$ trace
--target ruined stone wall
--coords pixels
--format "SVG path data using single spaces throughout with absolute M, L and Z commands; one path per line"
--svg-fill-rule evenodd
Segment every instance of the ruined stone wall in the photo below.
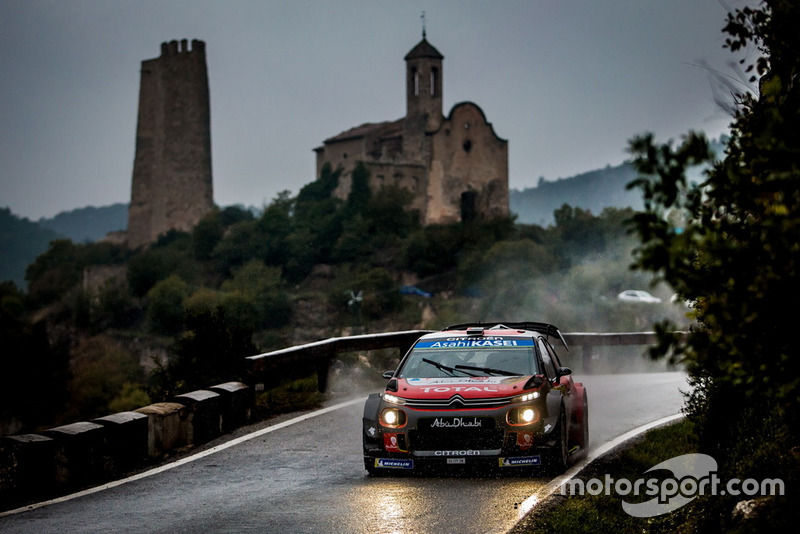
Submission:
M 196 40 L 192 41 L 190 50 L 187 40 L 162 43 L 160 58 L 142 61 L 136 144 L 128 227 L 128 246 L 135 248 L 154 242 L 159 236 L 173 229 L 184 231 L 191 230 L 203 216 L 213 209 L 209 91 L 204 42 Z
M 374 195 L 383 188 L 395 186 L 409 191 L 413 196 L 411 204 L 408 208 L 419 212 L 423 218 L 427 207 L 427 197 L 426 192 L 428 185 L 428 172 L 426 166 L 416 163 L 392 162 L 367 162 L 367 167 L 370 173 L 370 189 Z
M 342 172 L 340 176 L 338 185 L 333 193 L 334 197 L 344 200 L 348 197 L 352 183 L 352 173 L 358 161 L 363 161 L 366 157 L 364 148 L 365 143 L 363 138 L 356 138 L 344 141 L 327 145 L 317 153 L 317 178 L 321 175 L 322 168 L 325 163 L 329 163 L 334 171 L 335 170 L 342 167 Z

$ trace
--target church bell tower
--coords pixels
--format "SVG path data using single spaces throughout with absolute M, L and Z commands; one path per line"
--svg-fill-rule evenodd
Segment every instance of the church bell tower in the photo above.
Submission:
M 436 131 L 441 126 L 443 119 L 442 111 L 443 107 L 443 73 L 442 64 L 444 57 L 438 50 L 429 43 L 423 29 L 423 39 L 405 56 L 406 68 L 406 99 L 407 105 L 403 128 L 404 132 L 404 152 L 413 159 L 424 155 L 424 143 L 425 133 Z

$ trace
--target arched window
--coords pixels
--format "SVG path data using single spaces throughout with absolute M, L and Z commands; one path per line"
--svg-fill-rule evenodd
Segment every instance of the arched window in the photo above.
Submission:
M 411 70 L 411 76 L 410 83 L 412 84 L 413 92 L 413 96 L 419 96 L 419 74 L 415 66 Z
M 430 75 L 430 96 L 434 97 L 437 96 L 437 86 L 439 75 L 437 67 L 432 67 Z

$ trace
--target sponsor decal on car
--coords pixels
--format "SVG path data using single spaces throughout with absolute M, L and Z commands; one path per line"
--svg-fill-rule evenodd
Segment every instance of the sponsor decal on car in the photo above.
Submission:
M 406 379 L 407 383 L 412 386 L 427 386 L 450 385 L 457 385 L 496 384 L 502 384 L 519 381 L 519 377 L 461 377 L 451 378 L 410 378 Z
M 501 454 L 502 450 L 500 449 L 493 449 L 489 450 L 441 450 L 419 451 L 412 451 L 412 454 L 417 457 L 439 457 L 444 458 L 474 456 L 491 456 L 495 457 Z
M 527 339 L 487 338 L 480 339 L 468 338 L 450 338 L 446 340 L 430 341 L 421 341 L 416 344 L 414 348 L 426 348 L 435 349 L 440 348 L 444 349 L 453 348 L 467 348 L 490 347 L 528 347 L 533 346 L 533 339 Z
M 393 433 L 386 433 L 383 435 L 384 441 L 384 447 L 387 452 L 408 452 L 405 446 L 405 440 L 400 441 L 401 435 Z
M 414 469 L 414 461 L 410 459 L 394 459 L 376 458 L 375 461 L 375 467 L 378 468 L 403 469 Z
M 536 466 L 541 465 L 541 457 L 538 455 L 534 456 L 522 457 L 499 458 L 499 466 L 502 467 L 531 466 Z
M 431 428 L 481 428 L 483 421 L 476 417 L 469 418 L 461 417 L 452 417 L 446 418 L 438 417 L 430 424 Z
M 454 464 L 461 465 L 466 464 L 466 459 L 462 457 L 463 458 L 447 458 L 447 464 L 453 465 Z
M 434 452 L 434 456 L 477 456 L 481 455 L 481 451 L 477 450 L 438 450 Z
M 533 445 L 534 435 L 533 431 L 521 431 L 517 433 L 517 439 L 516 443 L 517 447 L 521 450 L 527 450 Z
M 457 386 L 453 387 L 422 387 L 423 392 L 427 393 L 432 392 L 447 392 L 451 391 L 460 392 L 496 392 L 500 391 L 496 388 L 487 386 L 480 387 L 474 386 L 463 387 L 465 386 Z

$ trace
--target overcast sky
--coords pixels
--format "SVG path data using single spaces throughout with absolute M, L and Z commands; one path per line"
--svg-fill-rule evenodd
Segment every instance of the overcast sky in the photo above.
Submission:
M 140 61 L 160 56 L 160 43 L 184 38 L 205 40 L 210 84 L 214 195 L 217 205 L 264 205 L 285 189 L 293 193 L 316 178 L 314 152 L 323 140 L 361 123 L 400 119 L 405 113 L 404 55 L 421 40 L 421 12 L 426 12 L 427 39 L 445 56 L 443 70 L 445 115 L 457 102 L 470 101 L 480 105 L 499 136 L 509 141 L 510 188 L 535 187 L 540 177 L 552 180 L 622 162 L 630 137 L 651 130 L 660 140 L 677 139 L 692 128 L 717 138 L 732 120 L 715 105 L 709 71 L 703 64 L 729 75 L 734 57 L 723 48 L 725 13 L 745 0 L 250 0 L 123 1 L 75 0 L 0 0 L 0 206 L 33 220 L 84 206 L 100 206 L 129 201 L 134 156 Z

